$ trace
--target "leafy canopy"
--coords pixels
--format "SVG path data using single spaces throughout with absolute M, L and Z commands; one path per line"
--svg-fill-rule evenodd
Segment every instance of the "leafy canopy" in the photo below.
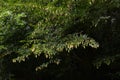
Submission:
M 77 48 L 80 46 L 84 47 L 89 46 L 93 48 L 98 48 L 99 44 L 92 38 L 87 35 L 86 32 L 92 28 L 90 27 L 97 27 L 100 20 L 102 19 L 106 19 L 106 17 L 101 17 L 103 13 L 104 13 L 106 8 L 110 8 L 109 5 L 114 6 L 114 1 L 104 0 L 98 1 L 100 0 L 38 0 L 40 1 L 34 0 L 6 0 L 1 0 L 0 3 L 0 50 L 1 56 L 2 56 L 13 53 L 13 52 L 18 54 L 17 58 L 13 59 L 13 62 L 19 61 L 25 61 L 25 60 L 28 56 L 34 54 L 36 58 L 37 57 L 42 53 L 49 59 L 48 63 L 54 62 L 58 63 L 59 59 L 56 55 L 59 55 L 61 51 L 62 52 L 66 50 L 69 53 L 72 49 Z M 91 12 L 92 9 L 96 9 L 96 11 Z M 99 7 L 104 6 L 104 9 Z M 78 25 L 80 24 L 78 23 L 82 24 L 84 25 Z

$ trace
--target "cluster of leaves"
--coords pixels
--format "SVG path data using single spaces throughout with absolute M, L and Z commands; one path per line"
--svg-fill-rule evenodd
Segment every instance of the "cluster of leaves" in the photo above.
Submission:
M 43 53 L 47 61 L 39 64 L 40 66 L 36 68 L 36 70 L 41 69 L 45 67 L 48 67 L 49 64 L 54 63 L 59 64 L 61 60 L 60 56 L 67 57 L 63 54 L 69 55 L 66 59 L 67 60 L 65 64 L 69 64 L 69 62 L 70 58 L 71 58 L 69 53 L 73 53 L 72 55 L 82 55 L 82 52 L 86 51 L 86 55 L 91 55 L 86 57 L 89 60 L 88 58 L 91 57 L 89 63 L 90 61 L 92 62 L 88 64 L 93 64 L 98 68 L 104 63 L 108 65 L 110 65 L 110 63 L 113 63 L 116 59 L 120 58 L 120 52 L 119 48 L 120 40 L 119 29 L 120 31 L 119 25 L 119 21 L 120 21 L 119 17 L 120 1 L 118 0 L 64 0 L 13 0 L 1 0 L 0 3 L 0 54 L 1 52 L 0 57 L 4 57 L 4 56 L 9 54 L 16 53 L 17 55 L 18 56 L 11 60 L 14 62 L 18 62 L 25 61 L 29 56 L 33 55 L 37 58 L 39 58 Z M 93 52 L 89 50 L 88 49 L 89 53 L 87 53 L 87 49 L 84 48 L 92 47 L 89 49 L 98 48 L 93 50 Z M 77 59 L 80 59 L 80 56 L 73 56 Z M 78 52 L 74 51 L 77 48 Z M 80 49 L 82 47 L 85 49 Z M 95 56 L 92 55 L 95 53 Z
M 24 3 L 20 2 L 13 3 L 10 4 L 6 2 L 4 6 L 7 8 L 7 9 L 3 11 L 3 9 L 0 14 L 0 20 L 1 22 L 0 27 L 1 25 L 0 32 L 1 35 L 0 40 L 1 44 L 0 45 L 1 46 L 0 50 L 3 55 L 7 54 L 5 53 L 9 53 L 9 54 L 13 52 L 18 53 L 19 56 L 17 58 L 13 59 L 13 62 L 19 61 L 25 61 L 25 58 L 32 54 L 33 54 L 37 57 L 42 53 L 44 53 L 47 59 L 48 58 L 51 60 L 48 62 L 57 62 L 59 61 L 55 56 L 61 52 L 65 50 L 69 52 L 71 49 L 76 48 L 81 45 L 82 47 L 90 46 L 94 48 L 96 48 L 99 46 L 97 42 L 93 39 L 89 37 L 85 34 L 80 33 L 73 31 L 75 32 L 70 33 L 66 32 L 72 27 L 76 27 L 74 25 L 78 22 L 75 20 L 77 17 L 81 17 L 81 20 L 84 19 L 85 14 L 85 10 L 82 11 L 82 13 L 79 10 L 79 9 L 83 8 L 87 9 L 90 4 L 89 1 L 75 1 L 71 0 L 63 1 L 54 0 L 47 3 L 46 2 L 48 1 L 42 3 L 36 2 L 32 3 L 28 2 L 28 1 Z M 84 3 L 85 5 L 86 6 L 81 6 L 77 5 L 80 3 Z M 44 4 L 44 5 L 41 4 L 45 3 Z M 79 15 L 80 13 L 82 14 L 80 15 Z M 58 60 L 56 61 L 53 60 Z

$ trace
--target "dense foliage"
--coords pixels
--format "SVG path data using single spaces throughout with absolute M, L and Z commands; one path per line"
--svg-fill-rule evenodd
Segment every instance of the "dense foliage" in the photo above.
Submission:
M 20 75 L 20 71 L 16 69 L 24 70 L 23 67 L 27 65 L 31 71 L 33 75 L 38 74 L 45 76 L 51 77 L 58 80 L 65 79 L 77 79 L 82 78 L 80 79 L 87 80 L 92 78 L 99 79 L 97 78 L 105 79 L 106 76 L 115 76 L 107 80 L 120 79 L 119 72 L 120 63 L 119 65 L 120 51 L 120 28 L 119 24 L 120 18 L 119 19 L 120 13 L 120 0 L 113 1 L 115 0 L 1 0 L 0 3 L 0 54 L 1 62 L 0 60 L 1 67 L 0 65 L 1 70 L 0 74 L 4 72 L 5 75 L 0 75 L 2 80 L 5 76 L 9 77 L 12 75 L 7 73 L 9 72 L 15 75 Z M 35 72 L 35 70 L 40 71 L 40 73 Z M 97 77 L 93 77 L 93 75 L 96 76 Z M 14 72 L 18 71 L 18 73 Z M 67 76 L 71 76 L 70 78 Z M 46 79 L 48 78 L 43 77 Z

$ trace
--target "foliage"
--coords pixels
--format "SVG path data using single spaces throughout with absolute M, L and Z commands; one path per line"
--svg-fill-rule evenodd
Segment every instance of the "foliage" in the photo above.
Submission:
M 69 0 L 67 1 L 60 1 L 58 6 L 58 1 L 52 1 L 48 3 L 45 5 L 41 5 L 41 3 L 34 3 L 32 4 L 27 2 L 23 4 L 22 2 L 20 3 L 12 3 L 13 6 L 4 11 L 1 12 L 1 51 L 5 53 L 9 53 L 14 52 L 18 53 L 20 55 L 15 59 L 13 59 L 13 62 L 20 61 L 24 61 L 26 57 L 27 57 L 32 54 L 34 54 L 36 57 L 43 53 L 45 54 L 46 58 L 50 58 L 50 62 L 56 62 L 54 58 L 54 56 L 63 51 L 64 49 L 69 52 L 71 49 L 76 48 L 80 45 L 84 47 L 89 45 L 90 46 L 94 48 L 96 48 L 98 47 L 98 43 L 93 39 L 84 34 L 76 32 L 75 31 L 71 33 L 66 31 L 68 30 L 76 24 L 75 18 L 80 17 L 84 17 L 82 16 L 87 14 L 83 14 L 79 15 L 78 13 L 79 9 L 75 8 L 75 12 L 73 14 L 73 11 L 76 3 L 76 5 L 81 2 L 78 1 L 73 1 Z M 90 5 L 87 1 L 83 4 Z M 7 3 L 7 7 L 11 5 Z M 61 3 L 65 2 L 64 3 L 64 4 Z M 19 12 L 23 11 L 22 12 L 22 13 Z M 87 7 L 86 5 L 85 8 Z M 71 6 L 71 10 L 70 8 Z M 23 9 L 24 7 L 24 11 Z M 84 9 L 83 12 L 84 13 Z
M 120 19 L 117 17 L 119 17 L 120 1 L 118 0 L 63 0 L 10 0 L 1 0 L 0 3 L 0 57 L 3 58 L 7 55 L 13 55 L 13 53 L 17 54 L 17 57 L 12 58 L 13 63 L 14 62 L 19 62 L 29 60 L 26 58 L 30 58 L 31 55 L 34 55 L 37 59 L 41 57 L 43 53 L 44 54 L 46 61 L 42 60 L 44 61 L 39 62 L 39 67 L 38 64 L 36 70 L 42 69 L 45 67 L 50 67 L 47 65 L 50 65 L 54 63 L 61 66 L 60 68 L 61 72 L 65 70 L 69 70 L 73 67 L 69 67 L 72 65 L 76 65 L 77 64 L 71 62 L 73 59 L 80 67 L 81 65 L 86 66 L 90 66 L 92 63 L 98 70 L 103 64 L 103 63 L 107 64 L 109 67 L 113 63 L 119 60 L 120 56 L 119 43 L 120 45 L 119 23 Z M 79 61 L 83 63 L 79 65 Z M 65 68 L 67 67 L 64 65 L 66 65 L 70 68 Z M 73 68 L 71 71 L 74 70 Z M 66 62 L 63 61 L 65 60 Z M 83 68 L 86 69 L 88 68 Z

